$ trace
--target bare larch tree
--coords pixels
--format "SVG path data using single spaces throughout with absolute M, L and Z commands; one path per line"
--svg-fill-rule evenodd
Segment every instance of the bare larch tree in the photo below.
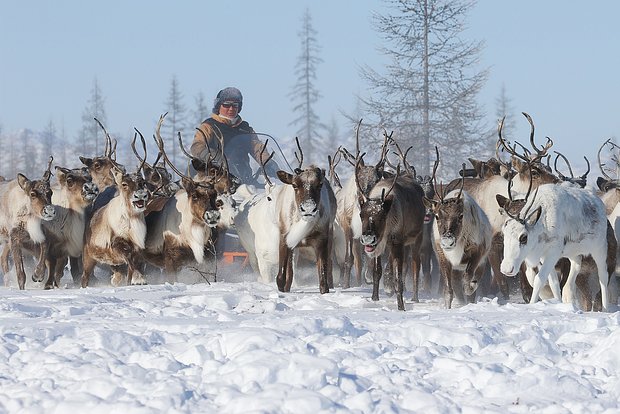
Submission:
M 100 155 L 103 151 L 105 147 L 105 135 L 94 119 L 97 118 L 103 125 L 107 124 L 107 118 L 105 108 L 105 100 L 101 91 L 97 78 L 95 77 L 88 102 L 82 113 L 82 127 L 78 133 L 77 141 L 82 155 L 89 156 Z
M 482 114 L 476 102 L 476 97 L 487 76 L 487 71 L 476 68 L 482 47 L 482 42 L 467 41 L 460 37 L 464 27 L 464 18 L 475 2 L 466 0 L 386 0 L 389 11 L 384 14 L 374 14 L 373 19 L 376 29 L 385 42 L 380 51 L 390 59 L 383 74 L 367 66 L 361 69 L 361 75 L 369 84 L 373 95 L 362 99 L 366 113 L 372 115 L 373 120 L 364 118 L 365 122 L 373 123 L 380 129 L 395 130 L 399 140 L 407 146 L 414 145 L 414 161 L 419 173 L 429 174 L 430 170 L 430 161 L 434 156 L 434 145 L 438 146 L 442 154 L 450 152 L 450 157 L 442 156 L 442 174 L 453 176 L 467 156 L 487 154 L 489 145 L 488 137 L 482 124 Z
M 176 136 L 178 132 L 183 132 L 186 126 L 186 108 L 183 102 L 183 96 L 180 89 L 179 84 L 175 75 L 173 75 L 171 82 L 168 98 L 165 104 L 165 112 L 168 112 L 166 123 L 162 129 L 164 129 L 167 137 L 170 137 L 170 143 L 165 146 L 171 148 L 171 152 L 168 156 L 174 165 L 176 162 L 176 150 L 178 145 Z
M 321 96 L 315 86 L 317 65 L 323 61 L 318 55 L 320 48 L 317 43 L 316 32 L 312 26 L 310 11 L 306 8 L 302 20 L 302 28 L 298 34 L 301 41 L 301 53 L 298 58 L 295 67 L 296 82 L 289 96 L 294 105 L 293 110 L 297 117 L 289 125 L 297 126 L 296 136 L 301 140 L 305 158 L 312 162 L 317 162 L 322 155 L 321 148 L 322 132 L 325 128 L 314 110 L 314 106 Z

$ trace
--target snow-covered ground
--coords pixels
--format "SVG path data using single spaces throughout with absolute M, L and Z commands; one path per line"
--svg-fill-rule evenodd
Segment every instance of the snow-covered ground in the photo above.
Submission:
M 491 412 L 496 413 L 593 413 L 620 412 L 620 313 L 584 313 L 552 300 L 529 305 L 488 300 L 450 310 L 443 309 L 439 300 L 427 298 L 420 303 L 406 302 L 407 312 L 397 312 L 395 299 L 382 294 L 379 302 L 370 301 L 371 288 L 335 289 L 321 296 L 315 283 L 295 287 L 290 294 L 279 293 L 275 286 L 250 281 L 247 275 L 234 281 L 191 284 L 74 288 L 69 278 L 65 288 L 45 292 L 29 281 L 26 291 L 0 287 L 0 412 L 27 413 L 415 413 Z

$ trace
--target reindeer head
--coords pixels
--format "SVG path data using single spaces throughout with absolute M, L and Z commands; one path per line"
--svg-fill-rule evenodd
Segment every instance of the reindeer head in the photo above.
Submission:
M 125 173 L 121 170 L 115 167 L 112 170 L 114 176 L 115 182 L 118 188 L 119 196 L 123 198 L 125 203 L 130 206 L 135 214 L 142 213 L 145 209 L 150 198 L 150 194 L 146 186 L 145 180 L 140 173 L 140 171 L 131 174 Z
M 305 169 L 296 168 L 293 175 L 282 170 L 278 171 L 277 175 L 281 182 L 288 185 L 291 185 L 294 191 L 296 204 L 297 204 L 302 219 L 306 221 L 311 221 L 318 217 L 321 194 L 321 190 L 325 179 L 325 171 L 318 167 L 314 166 L 310 166 Z
M 69 197 L 69 201 L 71 205 L 78 205 L 85 206 L 91 203 L 96 198 L 99 193 L 98 186 L 92 182 L 92 178 L 87 170 L 78 169 L 74 170 L 56 166 L 56 177 L 61 189 L 66 192 Z
M 54 207 L 51 203 L 52 192 L 49 181 L 49 176 L 39 180 L 30 180 L 24 175 L 18 172 L 17 177 L 17 182 L 20 187 L 26 194 L 29 197 L 31 209 L 36 216 L 46 221 L 52 220 L 56 216 L 56 211 Z
M 185 190 L 186 191 L 192 214 L 194 219 L 205 223 L 212 228 L 217 226 L 219 222 L 220 216 L 219 208 L 217 198 L 217 191 L 212 187 L 201 183 L 197 183 L 190 179 L 184 178 L 182 180 L 182 185 Z
M 440 238 L 439 242 L 443 250 L 448 251 L 456 247 L 458 238 L 461 234 L 463 226 L 464 204 L 464 199 L 461 192 L 455 190 L 449 194 L 445 199 L 439 200 L 424 198 L 424 203 L 427 208 L 431 208 L 434 214 L 439 232 Z
M 538 188 L 534 194 L 534 197 L 528 202 L 532 186 L 531 182 L 527 193 L 524 199 L 513 199 L 511 192 L 512 181 L 508 182 L 508 191 L 509 199 L 499 194 L 495 195 L 502 214 L 506 214 L 507 218 L 502 228 L 502 232 L 504 239 L 504 257 L 501 263 L 501 272 L 508 276 L 515 276 L 518 272 L 521 264 L 525 258 L 531 251 L 540 245 L 536 240 L 540 233 L 537 225 L 542 213 L 542 208 L 540 205 L 532 211 L 532 207 L 536 197 Z
M 374 257 L 377 255 L 375 251 L 386 229 L 386 220 L 392 206 L 393 198 L 387 197 L 384 188 L 380 198 L 365 198 L 360 205 L 360 217 L 362 224 L 362 233 L 360 240 L 368 257 Z

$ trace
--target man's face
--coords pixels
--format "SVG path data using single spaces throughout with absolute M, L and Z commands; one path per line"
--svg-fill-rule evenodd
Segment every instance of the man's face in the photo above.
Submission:
M 239 103 L 237 102 L 229 101 L 225 101 L 220 105 L 219 114 L 220 115 L 230 119 L 232 119 L 236 117 L 238 113 L 239 109 Z

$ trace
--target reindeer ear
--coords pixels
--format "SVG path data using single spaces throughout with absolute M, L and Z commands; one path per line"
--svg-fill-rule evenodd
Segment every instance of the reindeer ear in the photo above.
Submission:
M 93 160 L 92 158 L 82 157 L 84 156 L 79 156 L 80 161 L 85 165 L 88 167 L 92 166 Z
M 280 171 L 277 171 L 277 176 L 280 181 L 285 184 L 292 184 L 293 176 L 293 175 L 282 170 L 278 170 Z
M 182 186 L 186 191 L 188 194 L 193 191 L 194 191 L 195 187 L 194 183 L 193 181 L 186 178 L 182 178 L 181 182 Z
M 66 176 L 71 172 L 68 169 L 58 166 L 55 167 L 56 173 L 56 175 L 58 182 L 62 183 L 66 181 Z
M 541 215 L 542 211 L 542 206 L 539 206 L 538 208 L 527 216 L 525 220 L 526 222 L 529 226 L 533 226 L 539 219 Z
M 436 200 L 431 199 L 425 196 L 424 198 L 423 196 L 423 202 L 424 204 L 427 209 L 434 210 L 438 203 L 438 201 Z
M 508 198 L 507 198 L 500 194 L 496 194 L 496 200 L 501 209 L 506 210 L 509 201 Z
M 19 185 L 25 192 L 29 192 L 31 187 L 31 181 L 24 175 L 18 172 L 17 177 L 17 181 Z
M 111 170 L 114 177 L 115 182 L 117 186 L 120 186 L 122 184 L 122 180 L 124 173 L 119 169 L 115 167 L 114 166 Z

